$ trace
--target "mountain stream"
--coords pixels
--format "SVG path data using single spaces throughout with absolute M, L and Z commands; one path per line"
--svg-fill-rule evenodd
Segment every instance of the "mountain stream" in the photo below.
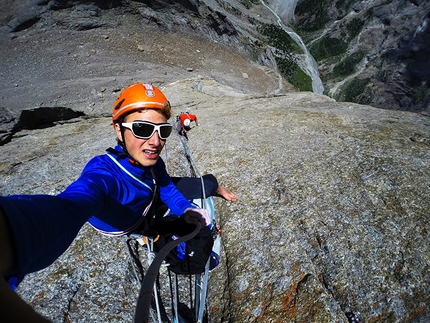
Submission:
M 319 75 L 318 67 L 317 63 L 310 53 L 300 36 L 291 29 L 284 24 L 278 14 L 262 0 L 260 1 L 267 9 L 271 11 L 276 18 L 278 24 L 299 46 L 304 52 L 304 56 L 302 64 L 298 63 L 311 78 L 312 80 L 312 86 L 313 92 L 319 94 L 323 94 L 324 88 L 321 79 Z M 290 10 L 290 13 L 284 12 L 282 16 L 292 17 L 296 6 L 297 0 L 292 0 L 283 5 L 283 10 Z M 271 5 L 276 6 L 276 3 Z

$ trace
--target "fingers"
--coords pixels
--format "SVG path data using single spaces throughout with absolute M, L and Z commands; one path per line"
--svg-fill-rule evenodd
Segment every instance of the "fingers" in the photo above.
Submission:
M 185 221 L 189 223 L 195 224 L 198 220 L 200 222 L 202 227 L 204 227 L 210 224 L 211 223 L 211 219 L 209 211 L 205 209 L 193 208 L 190 208 L 186 209 L 183 216 Z
M 195 224 L 200 221 L 199 220 L 197 217 L 194 217 L 189 214 L 184 214 L 183 217 L 185 221 L 186 222 L 190 224 Z

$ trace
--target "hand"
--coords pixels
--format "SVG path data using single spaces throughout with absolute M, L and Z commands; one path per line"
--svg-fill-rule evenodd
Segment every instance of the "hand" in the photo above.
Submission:
M 202 228 L 210 224 L 211 224 L 211 217 L 209 211 L 205 209 L 197 208 L 187 208 L 184 212 L 183 217 L 186 222 L 191 224 L 195 224 L 198 220 L 201 224 Z

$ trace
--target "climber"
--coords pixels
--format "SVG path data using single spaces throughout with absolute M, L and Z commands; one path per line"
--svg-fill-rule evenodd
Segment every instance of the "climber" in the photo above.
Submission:
M 157 203 L 162 201 L 175 214 L 181 217 L 188 223 L 200 222 L 202 227 L 209 225 L 210 216 L 207 210 L 198 208 L 190 203 L 187 189 L 195 185 L 200 185 L 200 179 L 192 178 L 178 178 L 176 186 L 166 171 L 164 161 L 159 157 L 173 126 L 168 121 L 171 115 L 171 107 L 163 93 L 155 86 L 139 83 L 126 88 L 117 98 L 112 111 L 112 121 L 118 143 L 115 148 L 109 148 L 105 154 L 94 157 L 85 167 L 80 177 L 57 196 L 47 195 L 14 195 L 0 198 L 0 311 L 1 322 L 47 322 L 12 291 L 28 273 L 35 272 L 52 264 L 70 245 L 83 225 L 87 222 L 101 232 L 112 236 L 128 234 L 139 228 L 144 228 Z M 203 177 L 207 195 L 220 196 L 229 201 L 237 201 L 236 195 L 220 185 L 212 174 Z M 184 187 L 183 193 L 176 187 Z
M 188 139 L 187 134 L 187 130 L 188 132 L 191 128 L 191 122 L 195 122 L 195 126 L 199 126 L 198 121 L 196 115 L 186 112 L 185 113 L 181 112 L 179 116 L 179 120 L 181 128 L 180 130 L 180 134 L 184 136 Z

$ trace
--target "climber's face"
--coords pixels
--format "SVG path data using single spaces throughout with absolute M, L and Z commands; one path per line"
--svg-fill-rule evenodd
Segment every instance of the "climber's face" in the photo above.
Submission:
M 166 142 L 166 138 L 170 135 L 172 127 L 167 121 L 166 117 L 161 114 L 158 110 L 152 109 L 147 109 L 145 110 L 131 113 L 125 117 L 122 126 L 124 128 L 122 134 L 119 123 L 115 127 L 119 140 L 124 142 L 128 154 L 137 162 L 141 165 L 147 167 L 155 165 Z

